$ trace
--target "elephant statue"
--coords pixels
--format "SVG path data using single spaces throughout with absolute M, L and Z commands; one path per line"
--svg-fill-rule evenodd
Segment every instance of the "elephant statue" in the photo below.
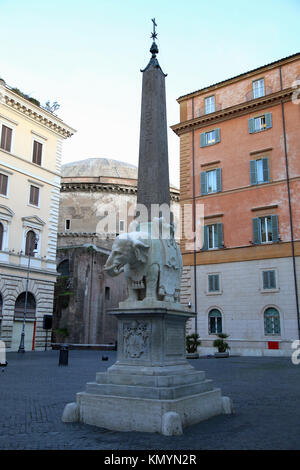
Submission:
M 154 300 L 172 302 L 179 302 L 181 276 L 182 274 L 182 259 L 180 251 L 174 238 L 174 231 L 171 231 L 171 236 L 168 238 L 159 237 L 155 238 L 149 237 L 149 231 L 135 231 L 119 235 L 115 240 L 112 247 L 112 251 L 108 259 L 104 268 L 107 273 L 112 276 L 116 276 L 124 271 L 127 282 L 129 295 L 128 301 Z M 148 223 L 148 228 L 152 224 Z

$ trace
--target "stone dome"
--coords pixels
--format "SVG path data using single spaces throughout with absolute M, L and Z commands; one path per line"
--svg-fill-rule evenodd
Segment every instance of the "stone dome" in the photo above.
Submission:
M 83 177 L 107 177 L 120 178 L 137 179 L 138 175 L 138 168 L 133 165 L 115 160 L 106 158 L 90 158 L 82 160 L 68 163 L 62 165 L 62 178 Z

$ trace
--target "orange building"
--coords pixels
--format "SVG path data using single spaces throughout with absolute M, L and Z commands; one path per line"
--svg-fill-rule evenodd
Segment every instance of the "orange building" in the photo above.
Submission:
M 251 355 L 290 355 L 292 341 L 299 338 L 300 228 L 300 108 L 296 90 L 300 83 L 300 53 L 299 53 L 178 98 L 180 106 L 180 122 L 171 128 L 180 138 L 180 179 L 181 205 L 192 204 L 195 215 L 198 204 L 204 204 L 204 242 L 201 250 L 191 250 L 183 236 L 181 245 L 184 267 L 182 297 L 184 302 L 190 302 L 199 315 L 195 327 L 202 340 L 201 351 L 207 353 L 214 352 L 213 342 L 218 332 L 226 332 L 232 352 Z M 196 222 L 189 221 L 193 229 Z

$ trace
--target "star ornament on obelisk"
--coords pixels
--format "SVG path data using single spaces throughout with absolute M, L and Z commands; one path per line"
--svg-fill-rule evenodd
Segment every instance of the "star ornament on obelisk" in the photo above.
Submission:
M 141 70 L 143 74 L 141 115 L 140 126 L 139 155 L 137 196 L 137 205 L 143 205 L 147 210 L 147 222 L 153 220 L 153 212 L 151 218 L 151 207 L 163 206 L 165 209 L 163 215 L 169 220 L 170 202 L 169 169 L 168 158 L 167 124 L 166 109 L 165 75 L 160 66 L 156 56 L 159 51 L 155 40 L 157 37 L 156 29 L 157 25 L 153 17 L 153 30 L 151 34 L 153 41 L 150 51 L 152 55 L 148 64 L 145 69 Z M 146 222 L 145 217 L 142 221 Z

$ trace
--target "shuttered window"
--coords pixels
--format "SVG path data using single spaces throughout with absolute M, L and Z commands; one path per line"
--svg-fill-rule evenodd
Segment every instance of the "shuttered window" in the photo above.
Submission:
M 269 163 L 268 158 L 260 158 L 262 159 L 255 160 L 251 160 L 250 163 L 250 179 L 251 185 L 261 184 L 262 183 L 269 182 Z
M 41 143 L 34 140 L 33 145 L 33 151 L 32 162 L 36 164 L 41 165 L 42 159 L 42 150 L 43 146 Z
M 248 126 L 249 132 L 250 134 L 262 131 L 268 129 L 272 127 L 272 117 L 271 113 L 267 113 L 258 117 L 248 119 Z
M 276 289 L 276 274 L 274 270 L 271 270 L 267 271 L 263 271 L 262 276 L 263 274 L 263 289 Z
M 219 224 L 214 224 L 205 226 L 204 229 L 204 242 L 202 250 L 206 250 L 213 249 L 222 248 L 224 244 L 223 241 L 223 224 L 221 223 L 217 223 Z
M 219 292 L 220 290 L 220 283 L 219 274 L 209 274 L 208 277 L 208 291 L 211 292 Z
M 202 171 L 200 175 L 201 191 L 201 195 L 209 194 L 210 193 L 219 192 L 222 190 L 221 183 L 221 168 L 217 168 L 217 169 L 209 171 L 203 172 Z
M 271 215 L 273 216 L 268 216 L 256 218 L 253 219 L 253 240 L 254 244 L 266 243 L 271 242 L 276 242 L 279 240 L 278 225 L 278 215 Z
M 203 147 L 215 144 L 216 143 L 220 142 L 220 129 L 218 128 L 211 131 L 202 133 L 200 135 L 200 147 Z
M 12 129 L 4 125 L 2 125 L 1 138 L 1 148 L 9 152 L 11 151 L 12 135 Z
M 7 196 L 8 182 L 8 176 L 0 173 L 0 194 Z
M 38 206 L 39 204 L 39 188 L 31 185 L 30 188 L 30 193 L 29 202 L 31 205 Z

